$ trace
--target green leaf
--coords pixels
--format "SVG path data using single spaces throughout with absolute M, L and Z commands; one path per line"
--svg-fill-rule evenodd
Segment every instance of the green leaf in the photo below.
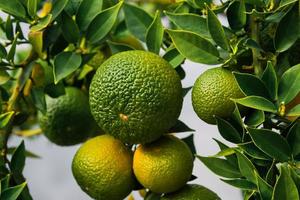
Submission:
M 166 15 L 172 23 L 176 25 L 179 29 L 192 32 L 201 36 L 206 39 L 211 39 L 211 38 L 207 25 L 206 19 L 200 16 L 195 14 L 185 13 L 173 13 L 165 12 Z
M 61 80 L 72 73 L 73 72 L 80 67 L 82 60 L 81 56 L 78 54 L 74 52 L 62 52 L 56 56 L 54 60 L 54 72 L 55 84 L 56 84 Z
M 17 172 L 18 173 L 22 173 L 23 169 L 24 169 L 26 156 L 25 155 L 25 148 L 24 141 L 22 141 L 20 145 L 17 148 L 12 155 L 10 166 L 10 168 L 13 173 Z
M 263 81 L 256 76 L 251 74 L 246 73 L 242 73 L 234 72 L 234 75 L 242 91 L 248 96 L 259 96 L 267 98 L 267 99 L 271 97 L 270 96 L 267 88 Z
M 291 47 L 296 41 L 299 37 L 299 32 L 300 18 L 299 14 L 298 5 L 295 5 L 293 9 L 292 9 L 282 18 L 277 27 L 274 40 L 274 45 L 277 51 L 277 52 L 281 52 L 285 51 Z M 290 28 L 285 28 L 288 27 Z
M 17 0 L 0 0 L 0 9 L 5 12 L 12 15 L 17 17 L 24 18 L 26 17 L 26 11 L 22 4 Z
M 225 50 L 230 50 L 229 43 L 225 34 L 223 27 L 218 18 L 212 10 L 211 11 L 209 7 L 207 7 L 207 24 L 210 34 L 212 38 L 216 43 L 218 45 Z
M 80 38 L 80 34 L 79 29 L 77 25 L 74 20 L 73 20 L 71 16 L 69 16 L 66 12 L 62 12 L 62 23 L 61 30 L 62 28 L 62 33 L 65 39 L 70 43 L 74 43 L 78 42 L 79 38 Z
M 242 176 L 237 168 L 226 160 L 224 159 L 217 158 L 211 157 L 207 157 L 197 156 L 197 158 L 213 172 L 218 175 L 223 177 L 230 178 L 238 178 L 242 177 Z
M 147 12 L 140 8 L 136 6 L 129 4 L 125 3 L 127 4 L 124 4 L 124 11 L 126 24 L 130 32 L 135 36 L 142 41 L 146 41 L 146 35 L 148 28 L 151 24 L 153 20 L 153 19 Z
M 281 0 L 279 6 L 279 8 L 281 8 L 294 3 L 298 1 L 296 0 Z
M 277 77 L 275 70 L 271 62 L 268 62 L 266 69 L 264 71 L 261 79 L 264 83 L 264 84 L 267 88 L 272 99 L 275 100 L 277 99 L 278 84 Z
M 0 58 L 6 58 L 7 54 L 7 52 L 5 48 L 1 43 L 0 46 Z
M 299 200 L 299 193 L 295 184 L 291 176 L 290 175 L 288 168 L 285 166 L 281 166 L 280 169 L 280 174 L 276 182 L 273 193 L 272 198 L 272 200 L 284 200 L 282 199 L 291 200 Z
M 292 155 L 291 149 L 286 139 L 280 135 L 279 134 L 267 129 L 255 129 L 249 128 L 249 133 L 255 145 L 265 153 L 275 159 L 281 161 L 287 161 L 291 159 L 291 153 Z
M 148 192 L 147 193 L 144 199 L 145 200 L 160 200 L 161 198 L 161 194 L 157 194 L 150 191 Z
M 256 127 L 262 124 L 265 120 L 265 116 L 264 111 L 260 110 L 252 110 L 250 114 L 249 112 L 245 119 L 245 124 L 251 127 Z
M 246 23 L 247 19 L 246 13 L 246 9 L 244 1 L 233 1 L 235 2 L 231 3 L 227 10 L 227 16 L 230 27 L 235 30 L 239 30 L 239 29 L 243 28 Z
M 42 158 L 40 156 L 30 151 L 27 151 L 26 149 L 25 153 L 26 157 L 33 158 L 37 158 L 35 159 L 40 158 Z M 9 147 L 7 150 L 7 154 L 11 154 L 12 156 L 13 152 L 15 152 L 17 148 L 15 147 Z
M 238 167 L 238 163 L 237 158 L 235 154 L 231 154 L 233 155 L 226 155 L 225 157 L 226 159 L 231 165 L 236 166 Z M 230 149 L 228 146 L 221 142 L 216 139 L 214 139 L 217 143 L 221 151 L 228 150 L 226 149 Z
M 51 22 L 52 18 L 52 14 L 48 14 L 47 16 L 41 19 L 40 20 L 37 25 L 32 26 L 30 30 L 33 32 L 39 31 L 47 27 Z
M 187 94 L 192 88 L 193 87 L 189 87 L 181 89 L 183 90 L 183 96 L 184 98 Z
M 263 179 L 258 175 L 260 174 L 256 174 L 256 178 L 257 178 L 256 182 L 260 196 L 262 200 L 270 200 L 272 197 L 273 188 Z
M 248 143 L 238 144 L 238 145 L 245 153 L 252 157 L 256 159 L 268 160 L 272 160 L 272 158 L 267 155 L 263 152 L 257 147 L 255 146 L 253 142 L 246 142 Z
M 104 0 L 83 0 L 80 5 L 76 16 L 76 21 L 81 31 L 85 31 L 96 16 L 102 11 L 103 1 Z
M 194 33 L 185 31 L 177 30 L 167 30 L 168 33 L 172 39 L 178 51 L 184 56 L 190 60 L 196 62 L 206 64 L 217 64 L 221 62 L 217 48 L 209 42 L 209 41 Z
M 1 179 L 1 194 L 2 192 L 3 191 L 9 187 L 9 185 L 11 178 L 11 174 L 7 174 L 4 178 Z
M 28 13 L 32 18 L 36 15 L 38 3 L 38 0 L 27 0 L 27 9 Z
M 16 186 L 5 189 L 1 194 L 1 199 L 6 200 L 17 200 L 17 199 L 20 195 L 26 186 L 28 184 L 25 182 L 21 184 Z
M 0 127 L 1 129 L 5 127 L 11 120 L 11 119 L 13 116 L 15 112 L 13 111 L 9 112 L 7 112 L 0 115 Z
M 113 41 L 109 41 L 107 42 L 109 46 L 112 53 L 112 54 L 116 54 L 116 53 L 125 51 L 134 50 L 134 48 L 126 44 L 114 42 Z
M 10 81 L 10 77 L 9 74 L 5 71 L 7 70 L 0 70 L 0 85 L 1 85 L 5 84 L 9 79 Z
M 276 113 L 277 111 L 276 107 L 273 103 L 266 99 L 262 97 L 256 96 L 249 96 L 244 98 L 238 99 L 234 99 L 234 101 L 244 106 L 252 108 L 269 112 Z
M 299 88 L 300 82 L 300 64 L 299 64 L 292 67 L 286 71 L 285 72 L 282 76 L 279 83 L 278 92 L 278 98 L 279 102 L 283 102 L 286 104 L 287 104 L 293 100 L 297 95 L 300 91 L 300 86 Z
M 256 174 L 255 174 L 257 171 L 255 167 L 249 159 L 244 155 L 238 151 L 236 151 L 236 153 L 238 160 L 239 169 L 241 173 L 245 178 L 253 183 L 256 183 Z
M 240 143 L 242 140 L 240 133 L 227 121 L 221 118 L 217 117 L 216 118 L 218 129 L 223 138 L 230 142 L 235 143 Z
M 222 179 L 220 180 L 228 184 L 237 188 L 239 188 L 243 190 L 256 190 L 257 188 L 255 184 L 245 179 L 232 179 L 230 180 Z
M 289 168 L 291 175 L 291 176 L 295 183 L 297 187 L 298 191 L 300 191 L 300 177 L 299 173 L 297 173 L 296 169 L 297 171 L 297 169 L 289 167 Z
M 52 21 L 57 18 L 60 13 L 61 13 L 67 4 L 69 0 L 55 0 L 53 4 L 52 11 L 51 10 L 52 17 Z
M 77 15 L 79 8 L 81 5 L 83 0 L 69 0 L 67 4 L 64 9 L 70 16 Z M 94 3 L 90 3 L 90 5 L 95 5 Z M 88 12 L 85 13 L 86 15 L 90 13 Z M 102 2 L 102 0 L 97 0 L 100 1 Z M 75 17 L 78 18 L 78 16 Z M 91 2 L 90 0 L 89 2 Z
M 6 59 L 10 61 L 13 61 L 16 51 L 17 40 L 18 38 L 19 33 L 18 32 L 15 36 L 15 37 L 8 52 Z
M 188 137 L 182 138 L 182 141 L 184 141 L 190 149 L 193 155 L 197 154 L 196 153 L 196 150 L 194 142 L 194 134 L 189 135 Z
M 12 22 L 11 17 L 12 16 L 8 15 L 6 20 L 5 27 L 5 33 L 8 40 L 13 40 L 14 38 L 14 33 L 13 26 Z
M 300 104 L 298 104 L 298 105 L 294 107 L 290 110 L 288 112 L 286 115 L 288 116 L 295 117 L 300 116 Z
M 184 62 L 185 58 L 184 56 L 180 54 L 176 48 L 170 48 L 170 50 L 169 48 L 165 54 L 164 54 L 163 58 L 170 63 L 173 67 L 174 68 L 178 67 L 180 65 Z
M 159 54 L 161 45 L 163 40 L 164 30 L 161 20 L 160 13 L 161 12 L 157 11 L 152 23 L 149 27 L 146 33 L 146 43 L 149 51 Z
M 189 127 L 183 122 L 179 120 L 177 120 L 176 124 L 172 127 L 169 129 L 168 133 L 176 133 L 185 132 L 189 132 L 196 131 L 194 130 Z
M 33 101 L 36 108 L 44 114 L 46 113 L 46 103 L 44 90 L 43 88 L 39 88 L 36 87 L 32 88 L 31 92 L 31 96 Z
M 296 156 L 300 154 L 300 125 L 299 123 L 295 123 L 290 129 L 287 136 L 287 140 L 292 150 L 294 156 Z
M 92 43 L 96 43 L 103 39 L 111 30 L 113 27 L 116 21 L 121 7 L 122 7 L 123 1 L 120 1 L 119 3 L 114 6 L 107 9 L 98 14 L 90 24 L 88 28 L 87 35 L 87 39 Z

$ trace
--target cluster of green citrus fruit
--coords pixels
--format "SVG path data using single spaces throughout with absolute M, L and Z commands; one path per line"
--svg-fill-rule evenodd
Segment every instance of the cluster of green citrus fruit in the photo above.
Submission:
M 95 199 L 123 199 L 128 195 L 139 185 L 155 193 L 162 194 L 162 199 L 198 199 L 196 195 L 210 190 L 196 185 L 186 185 L 192 176 L 194 158 L 190 149 L 185 142 L 174 136 L 166 133 L 175 124 L 181 112 L 183 100 L 182 87 L 179 75 L 169 63 L 157 55 L 146 51 L 135 50 L 115 54 L 109 58 L 97 68 L 89 89 L 89 102 L 86 94 L 81 90 L 70 87 L 66 88 L 65 94 L 57 98 L 47 97 L 47 114 L 40 114 L 40 124 L 46 136 L 53 142 L 59 145 L 72 145 L 86 141 L 78 150 L 73 160 L 72 171 L 75 178 L 80 187 L 90 196 Z M 193 105 L 200 118 L 209 123 L 214 123 L 214 114 L 223 117 L 233 110 L 234 106 L 230 99 L 242 96 L 240 91 L 231 72 L 222 68 L 215 68 L 206 72 L 199 77 L 193 90 Z M 94 137 L 100 126 L 106 134 Z M 211 194 L 205 199 L 219 199 L 216 195 Z M 207 104 L 208 99 L 211 104 Z

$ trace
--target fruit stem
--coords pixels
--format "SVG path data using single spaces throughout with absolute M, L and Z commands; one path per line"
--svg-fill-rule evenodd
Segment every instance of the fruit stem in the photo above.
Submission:
M 251 37 L 255 42 L 259 43 L 259 29 L 258 25 L 259 25 L 257 17 L 253 16 L 250 16 L 250 27 L 251 33 L 250 31 Z M 258 49 L 254 48 L 252 48 L 253 58 L 253 65 L 255 74 L 258 75 L 262 74 L 263 70 L 260 61 L 259 63 L 260 51 Z

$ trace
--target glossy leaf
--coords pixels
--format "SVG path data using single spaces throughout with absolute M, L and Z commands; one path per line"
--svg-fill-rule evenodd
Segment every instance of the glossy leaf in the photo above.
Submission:
M 20 195 L 26 186 L 28 184 L 25 182 L 21 184 L 13 187 L 8 188 L 4 190 L 3 191 L 1 194 L 1 199 L 10 200 L 17 200 Z
M 241 29 L 246 23 L 247 18 L 246 13 L 246 9 L 244 1 L 233 1 L 235 2 L 231 3 L 227 10 L 227 16 L 229 24 L 232 29 L 237 30 Z
M 55 0 L 53 4 L 52 10 L 51 12 L 52 16 L 52 20 L 56 19 L 63 10 L 67 4 L 69 0 Z
M 218 45 L 222 48 L 226 50 L 228 50 L 230 49 L 228 40 L 227 39 L 223 28 L 218 18 L 212 10 L 208 7 L 207 8 L 207 23 L 208 29 L 212 38 L 216 43 Z
M 89 25 L 94 19 L 102 10 L 103 2 L 103 0 L 83 0 L 80 5 L 76 16 L 76 21 L 81 31 L 85 31 L 88 27 Z
M 77 69 L 81 65 L 82 59 L 80 55 L 74 52 L 62 52 L 55 57 L 54 62 L 54 76 L 56 85 L 61 79 L 62 79 L 69 75 Z
M 87 34 L 87 38 L 91 43 L 95 43 L 98 42 L 104 38 L 110 31 L 113 27 L 117 19 L 118 15 L 118 14 L 123 3 L 123 1 L 120 2 L 114 6 L 107 9 L 98 14 L 90 24 L 88 28 Z
M 278 85 L 277 76 L 274 68 L 271 62 L 268 62 L 267 66 L 262 75 L 261 79 L 264 83 L 264 84 L 268 90 L 270 95 L 273 100 L 276 100 L 277 98 Z
M 0 70 L 0 85 L 2 85 L 6 83 L 6 82 L 10 80 L 10 76 L 9 75 L 6 71 L 7 70 Z
M 265 116 L 264 111 L 260 110 L 254 110 L 246 116 L 245 120 L 245 124 L 251 127 L 256 127 L 262 124 L 265 120 Z
M 70 43 L 75 43 L 79 40 L 80 34 L 78 27 L 74 20 L 73 20 L 71 16 L 70 16 L 65 12 L 63 12 L 62 15 L 62 33 L 65 39 Z
M 239 188 L 243 190 L 256 190 L 257 188 L 255 184 L 245 179 L 231 179 L 229 180 L 223 179 L 220 180 L 228 184 L 237 188 Z
M 294 8 L 289 11 L 282 19 L 278 25 L 276 31 L 274 41 L 274 45 L 277 51 L 280 52 L 286 51 L 288 49 L 294 44 L 299 37 L 299 32 L 300 18 L 299 13 L 298 6 L 295 5 Z M 285 28 L 288 27 L 290 28 Z
M 286 71 L 285 72 L 282 76 L 279 83 L 278 92 L 278 96 L 279 102 L 283 102 L 286 104 L 292 101 L 297 95 L 300 91 L 300 86 L 299 88 L 300 82 L 300 64 L 299 64 L 292 67 Z
M 255 167 L 249 159 L 243 154 L 238 151 L 236 151 L 236 154 L 238 159 L 238 163 L 239 169 L 242 175 L 248 180 L 253 183 L 256 183 L 256 174 L 255 174 L 257 171 Z
M 226 159 L 231 165 L 236 166 L 238 167 L 238 163 L 237 158 L 235 154 L 231 154 L 233 155 L 226 155 L 225 157 Z M 229 149 L 229 147 L 223 143 L 219 141 L 216 139 L 214 139 L 217 143 L 221 151 L 228 149 Z
M 147 12 L 140 8 L 136 6 L 129 4 L 125 3 L 123 8 L 124 11 L 126 24 L 130 32 L 135 36 L 142 41 L 146 41 L 146 35 L 148 28 L 151 24 L 153 20 L 153 19 Z
M 287 199 L 295 200 L 299 200 L 299 193 L 295 184 L 286 166 L 281 166 L 280 169 L 280 174 L 276 182 L 273 193 L 272 200 L 282 200 L 284 199 L 289 200 Z
M 292 150 L 294 156 L 296 156 L 300 154 L 300 125 L 299 123 L 295 123 L 290 129 L 288 133 L 287 140 Z
M 15 36 L 15 37 L 11 45 L 6 58 L 7 60 L 12 61 L 14 58 L 16 51 L 17 41 L 19 33 L 18 32 Z
M 267 98 L 267 99 L 271 97 L 270 96 L 267 88 L 263 81 L 258 78 L 257 76 L 250 74 L 246 73 L 242 73 L 234 72 L 234 75 L 242 91 L 248 96 L 259 96 Z
M 216 118 L 219 132 L 222 136 L 222 137 L 228 141 L 235 143 L 240 143 L 242 140 L 241 136 L 237 130 L 227 121 L 221 118 L 217 117 Z
M 213 172 L 218 175 L 223 177 L 230 178 L 238 178 L 242 177 L 242 176 L 239 171 L 234 165 L 230 164 L 227 160 L 218 158 L 210 157 L 205 157 L 197 156 L 197 158 Z
M 260 174 L 256 174 L 256 179 L 257 177 L 256 183 L 258 188 L 259 194 L 262 200 L 270 200 L 272 197 L 273 188 L 263 179 L 258 175 Z
M 211 39 L 211 38 L 207 25 L 206 19 L 198 15 L 187 13 L 175 13 L 165 12 L 166 15 L 172 23 L 176 25 L 179 29 L 192 32 L 201 36 L 206 39 Z
M 188 59 L 195 62 L 206 64 L 217 64 L 221 62 L 219 57 L 219 53 L 216 47 L 212 45 L 209 41 L 194 33 L 185 31 L 173 30 L 167 30 L 168 33 L 172 39 L 173 42 L 179 52 Z
M 121 43 L 114 42 L 110 41 L 108 41 L 108 44 L 113 54 L 120 52 L 132 50 L 134 50 L 134 48 L 128 45 Z
M 11 120 L 11 119 L 13 116 L 15 112 L 13 111 L 5 113 L 4 113 L 0 115 L 0 127 L 1 129 L 5 127 Z
M 31 31 L 36 32 L 34 31 L 39 31 L 47 27 L 51 22 L 52 18 L 52 14 L 48 14 L 47 16 L 39 20 L 41 21 L 37 22 L 39 23 L 35 25 L 30 28 Z
M 238 144 L 239 147 L 247 154 L 252 157 L 256 159 L 268 160 L 272 160 L 272 158 L 271 157 L 267 155 L 263 152 L 257 147 L 255 146 L 253 142 L 248 142 L 246 143 Z
M 7 39 L 12 40 L 14 39 L 14 31 L 12 22 L 11 17 L 12 16 L 8 15 L 6 20 L 5 27 L 5 34 L 7 38 Z
M 0 9 L 7 13 L 17 17 L 24 18 L 26 17 L 26 11 L 22 4 L 21 4 L 19 0 L 0 0 Z
M 262 97 L 256 96 L 249 96 L 244 98 L 238 99 L 234 99 L 234 101 L 244 106 L 252 108 L 269 112 L 276 113 L 277 111 L 277 110 L 274 104 L 268 100 Z
M 183 122 L 179 120 L 177 120 L 176 124 L 172 127 L 169 129 L 168 133 L 176 133 L 185 132 L 189 132 L 196 131 L 194 130 L 189 127 Z
M 185 58 L 184 56 L 180 54 L 176 48 L 172 48 L 168 50 L 167 51 L 164 55 L 163 58 L 170 63 L 173 67 L 174 68 L 178 67 L 178 66 L 184 62 Z
M 16 149 L 12 155 L 10 166 L 11 171 L 14 173 L 22 173 L 23 169 L 24 169 L 26 156 L 25 155 L 25 148 L 24 141 L 21 142 L 21 143 Z
M 164 30 L 161 20 L 160 13 L 161 12 L 157 11 L 152 23 L 149 27 L 146 33 L 146 43 L 149 51 L 159 54 L 161 45 L 163 40 Z
M 67 5 L 65 6 L 64 10 L 71 16 L 76 15 L 83 1 L 84 0 L 69 0 Z M 90 5 L 96 5 L 94 4 L 90 3 L 92 4 Z M 77 18 L 79 17 L 77 16 L 76 16 Z M 101 1 L 103 0 L 99 0 Z M 89 2 L 91 2 L 90 0 Z M 86 14 L 88 14 L 87 12 Z
M 27 0 L 27 8 L 28 14 L 32 17 L 34 17 L 36 15 L 38 3 L 38 0 Z
M 191 151 L 194 156 L 196 154 L 196 150 L 194 142 L 194 134 L 189 135 L 188 137 L 182 138 L 182 142 L 183 141 L 187 144 Z
M 287 161 L 291 159 L 291 156 L 292 152 L 290 147 L 286 139 L 280 135 L 279 134 L 267 129 L 255 129 L 249 128 L 249 133 L 255 145 L 264 152 L 268 155 L 277 160 L 282 161 Z
M 46 108 L 46 103 L 44 90 L 43 88 L 39 88 L 35 87 L 36 88 L 32 88 L 31 92 L 31 96 L 34 104 L 36 108 L 44 114 L 45 114 L 47 109 Z
M 289 110 L 287 114 L 285 115 L 292 117 L 296 117 L 300 116 L 300 104 L 298 104 L 298 105 Z

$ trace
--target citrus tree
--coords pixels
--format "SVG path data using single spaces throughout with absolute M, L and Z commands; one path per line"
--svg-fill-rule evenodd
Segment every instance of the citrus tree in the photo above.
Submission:
M 300 192 L 300 121 L 300 63 L 300 5 L 298 0 L 231 0 L 216 2 L 209 0 L 154 0 L 148 1 L 84 0 L 0 0 L 0 8 L 5 14 L 0 23 L 0 157 L 1 199 L 32 199 L 23 172 L 26 157 L 35 155 L 27 151 L 23 142 L 17 147 L 6 146 L 9 138 L 13 134 L 26 138 L 42 133 L 56 145 L 66 146 L 83 143 L 74 157 L 72 167 L 74 178 L 83 191 L 95 199 L 123 199 L 136 189 L 147 200 L 166 199 L 220 199 L 218 195 L 203 186 L 187 183 L 197 178 L 192 175 L 193 162 L 202 162 L 224 182 L 242 190 L 244 199 L 275 200 L 298 200 Z M 197 155 L 192 134 L 188 137 L 179 139 L 176 133 L 194 131 L 178 119 L 184 96 L 192 89 L 192 105 L 200 120 L 217 126 L 223 141 L 215 140 L 221 150 L 210 156 Z M 191 88 L 182 88 L 181 80 L 185 78 L 185 69 L 181 66 L 187 60 L 212 66 L 202 74 Z

